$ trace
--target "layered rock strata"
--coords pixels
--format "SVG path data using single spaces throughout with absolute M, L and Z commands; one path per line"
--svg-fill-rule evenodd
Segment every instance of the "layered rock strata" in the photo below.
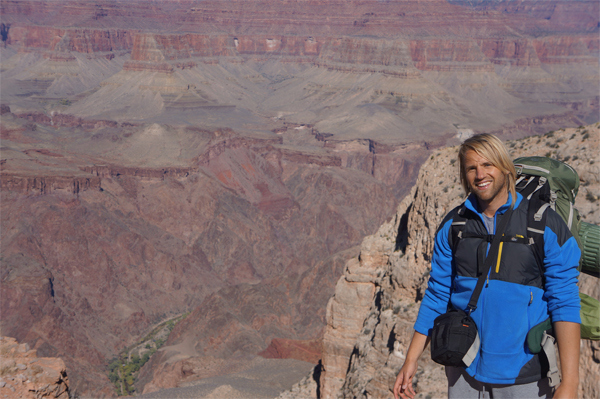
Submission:
M 0 175 L 2 202 L 2 264 L 0 280 L 2 295 L 2 333 L 26 342 L 42 356 L 60 356 L 68 366 L 72 389 L 82 395 L 110 396 L 115 393 L 107 377 L 106 364 L 125 347 L 133 344 L 156 324 L 173 314 L 192 311 L 141 373 L 139 390 L 171 387 L 181 381 L 222 374 L 231 367 L 244 367 L 244 360 L 268 349 L 264 356 L 316 359 L 320 356 L 320 339 L 325 317 L 325 307 L 346 258 L 357 252 L 354 247 L 394 209 L 397 199 L 416 177 L 416 170 L 429 151 L 422 143 L 393 147 L 370 140 L 339 142 L 318 141 L 315 130 L 298 124 L 264 137 L 245 137 L 232 130 L 122 123 L 97 129 L 77 123 L 56 125 L 45 119 L 20 118 L 6 109 L 0 126 L 3 148 Z M 390 179 L 396 183 L 391 188 L 381 181 Z
M 36 103 L 23 101 L 23 93 L 59 97 L 76 96 L 68 100 L 79 103 L 69 111 L 83 117 L 109 116 L 115 119 L 191 118 L 186 112 L 191 108 L 215 107 L 238 108 L 262 115 L 294 114 L 293 121 L 320 122 L 316 115 L 339 122 L 326 127 L 336 135 L 348 130 L 364 130 L 365 126 L 344 126 L 333 109 L 345 107 L 344 113 L 357 113 L 364 103 L 376 104 L 401 117 L 383 126 L 386 131 L 407 130 L 406 121 L 419 135 L 433 131 L 438 135 L 453 131 L 451 124 L 467 124 L 478 130 L 479 115 L 499 110 L 503 118 L 488 118 L 496 128 L 519 119 L 563 115 L 559 125 L 567 125 L 574 114 L 579 120 L 574 124 L 596 121 L 598 104 L 598 36 L 592 23 L 598 7 L 594 2 L 576 1 L 575 11 L 566 8 L 564 2 L 524 2 L 522 7 L 468 7 L 437 0 L 422 2 L 404 1 L 381 4 L 374 1 L 287 3 L 284 8 L 262 0 L 243 5 L 224 1 L 155 3 L 129 2 L 128 7 L 72 1 L 60 9 L 61 18 L 49 20 L 47 16 L 59 13 L 53 3 L 3 1 L 3 44 L 20 53 L 5 65 L 18 69 L 7 74 L 18 88 L 2 93 L 22 107 L 32 107 Z M 396 89 L 386 99 L 377 96 L 378 87 L 345 87 L 335 75 L 324 76 L 322 70 L 303 78 L 312 80 L 321 75 L 326 83 L 317 87 L 326 97 L 310 103 L 328 111 L 323 113 L 297 102 L 313 87 L 304 87 L 291 98 L 287 91 L 269 105 L 270 83 L 290 77 L 286 70 L 297 72 L 312 66 L 349 75 L 347 80 L 357 82 L 374 73 L 397 79 L 400 87 L 419 81 L 422 87 L 411 92 L 426 97 L 414 98 Z M 448 113 L 451 120 L 444 127 L 422 126 L 428 118 L 424 115 L 414 122 L 403 107 L 426 113 Z M 485 77 L 481 82 L 469 82 L 457 92 L 443 83 L 458 73 L 471 74 L 475 72 Z M 345 101 L 330 104 L 329 92 L 346 92 Z M 222 64 L 231 74 L 221 77 L 222 67 L 209 74 L 207 66 Z M 32 67 L 31 55 L 42 53 L 44 59 Z M 571 19 L 585 16 L 585 24 L 575 25 Z M 245 66 L 234 72 L 225 62 Z M 214 81 L 225 91 L 205 87 Z M 290 109 L 281 109 L 281 104 L 291 104 Z M 538 133 L 556 126 L 544 126 Z M 354 104 L 348 99 L 360 97 Z M 446 89 L 439 93 L 440 83 Z

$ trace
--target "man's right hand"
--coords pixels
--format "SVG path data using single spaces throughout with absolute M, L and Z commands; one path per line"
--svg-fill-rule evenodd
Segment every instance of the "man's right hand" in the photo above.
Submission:
M 402 367 L 398 374 L 393 390 L 395 399 L 413 399 L 416 394 L 412 386 L 412 382 L 413 378 L 416 373 L 417 369 L 417 362 L 407 360 Z
M 415 331 L 408 349 L 404 364 L 398 374 L 393 390 L 395 399 L 413 399 L 415 395 L 415 392 L 412 386 L 412 381 L 417 369 L 417 363 L 419 358 L 429 342 L 428 336 Z

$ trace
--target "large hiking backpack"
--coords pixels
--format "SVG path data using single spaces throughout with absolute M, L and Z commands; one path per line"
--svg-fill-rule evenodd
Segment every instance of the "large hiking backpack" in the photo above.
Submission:
M 529 199 L 528 222 L 528 232 L 534 240 L 534 250 L 539 262 L 543 257 L 543 233 L 545 229 L 546 208 L 550 207 L 556 211 L 563 219 L 578 243 L 582 253 L 579 268 L 581 272 L 598 277 L 600 269 L 600 227 L 581 221 L 578 211 L 574 207 L 574 203 L 579 187 L 579 178 L 577 172 L 568 165 L 559 161 L 545 157 L 524 157 L 513 160 L 518 174 L 517 191 Z M 600 339 L 600 303 L 594 298 L 580 292 L 581 306 L 581 338 L 596 340 Z M 535 330 L 530 333 L 530 347 L 539 345 L 537 336 L 541 337 L 543 332 L 551 328 L 550 320 L 544 325 L 536 326 Z

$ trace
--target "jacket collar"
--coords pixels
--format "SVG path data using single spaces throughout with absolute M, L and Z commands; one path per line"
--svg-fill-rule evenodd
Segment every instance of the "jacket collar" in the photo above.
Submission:
M 481 217 L 482 213 L 479 207 L 476 196 L 471 193 L 465 201 L 466 208 L 474 212 Z M 504 214 L 509 208 L 512 202 L 512 197 L 509 191 L 507 202 L 499 208 L 496 212 L 496 214 Z M 523 197 L 520 193 L 517 193 L 517 198 L 515 204 L 514 209 L 517 209 L 522 201 Z

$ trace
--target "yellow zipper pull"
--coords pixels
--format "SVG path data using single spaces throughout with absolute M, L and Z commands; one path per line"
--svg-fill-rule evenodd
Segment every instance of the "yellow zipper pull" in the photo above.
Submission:
M 496 273 L 500 272 L 499 271 L 500 266 L 501 258 L 503 247 L 503 241 L 501 241 L 499 245 L 499 249 L 497 258 Z M 504 237 L 504 234 L 501 235 Z
M 531 290 L 530 292 L 530 300 L 529 304 L 530 306 L 533 301 L 533 294 Z

